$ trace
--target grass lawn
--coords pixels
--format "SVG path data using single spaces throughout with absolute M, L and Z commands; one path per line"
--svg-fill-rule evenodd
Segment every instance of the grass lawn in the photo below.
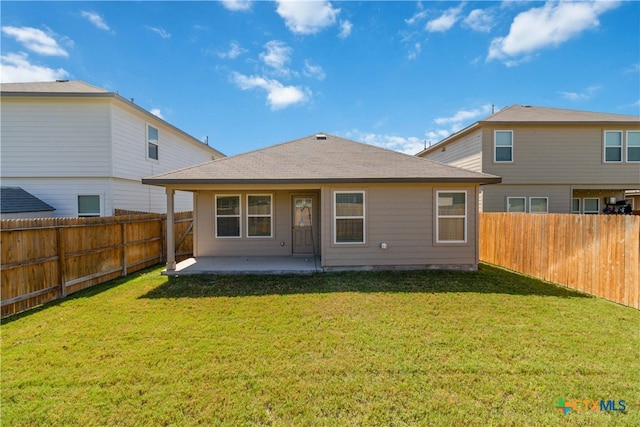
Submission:
M 159 275 L 159 267 L 78 293 L 65 300 L 2 321 L 1 414 L 3 426 L 52 425 L 297 425 L 418 425 L 441 426 L 472 425 L 590 425 L 640 425 L 640 312 L 482 264 L 479 272 L 394 272 L 338 273 L 304 276 L 187 276 L 170 279 Z M 625 400 L 627 412 L 572 411 L 565 415 L 554 407 L 558 399 Z

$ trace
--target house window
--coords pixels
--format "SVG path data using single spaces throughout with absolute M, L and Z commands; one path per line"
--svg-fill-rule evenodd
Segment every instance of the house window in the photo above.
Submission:
M 599 214 L 599 199 L 597 198 L 584 198 L 583 201 L 583 213 L 588 214 Z
M 334 203 L 334 243 L 365 243 L 365 196 L 364 192 L 341 192 L 334 192 L 335 205 Z
M 640 131 L 627 131 L 627 162 L 640 162 Z
M 526 197 L 507 197 L 507 212 L 522 213 L 526 212 Z
M 495 131 L 495 145 L 494 158 L 496 162 L 513 162 L 513 131 Z
M 241 237 L 240 226 L 240 195 L 216 195 L 216 237 L 225 238 Z
M 467 226 L 467 216 L 466 203 L 467 195 L 466 191 L 437 191 L 437 228 L 436 232 L 437 238 L 437 242 L 454 243 L 465 243 L 467 239 Z
M 572 198 L 571 212 L 577 214 L 578 214 L 581 212 L 580 207 L 580 198 Z
M 605 143 L 604 162 L 622 162 L 622 131 L 605 131 Z
M 148 154 L 148 158 L 151 159 L 158 160 L 159 156 L 158 155 L 158 129 L 152 126 L 148 125 L 147 128 L 147 136 Z
M 529 213 L 548 213 L 548 197 L 531 197 L 529 201 Z
M 272 196 L 269 194 L 259 194 L 257 195 L 247 195 L 247 237 L 272 237 Z
M 99 195 L 77 195 L 78 217 L 98 217 L 101 215 L 101 211 L 100 206 L 101 206 L 100 199 Z

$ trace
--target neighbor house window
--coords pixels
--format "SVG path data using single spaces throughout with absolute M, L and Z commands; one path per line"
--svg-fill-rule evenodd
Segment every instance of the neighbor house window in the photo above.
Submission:
M 605 131 L 604 134 L 605 138 L 604 159 L 605 162 L 622 162 L 622 131 Z
M 526 197 L 507 197 L 507 212 L 522 213 L 526 212 Z
M 466 191 L 437 191 L 437 224 L 436 228 L 437 242 L 454 243 L 462 243 L 466 242 L 467 236 L 467 209 L 466 205 L 467 195 Z
M 256 195 L 247 195 L 247 237 L 272 237 L 272 196 L 269 194 L 258 194 Z
M 240 226 L 240 222 L 241 218 L 240 213 L 240 195 L 216 195 L 216 210 L 215 214 L 216 220 L 216 237 L 226 238 L 233 237 L 241 237 Z
M 531 197 L 529 201 L 529 213 L 548 213 L 548 197 Z
M 156 160 L 159 158 L 158 153 L 158 129 L 152 126 L 148 125 L 147 128 L 147 136 L 148 154 L 148 158 Z
M 640 131 L 627 131 L 627 162 L 640 162 Z
M 100 202 L 100 195 L 77 195 L 78 215 L 80 217 L 98 217 L 101 215 Z
M 334 243 L 365 243 L 365 196 L 364 192 L 358 192 L 338 191 L 334 193 L 335 202 L 334 207 Z
M 571 212 L 579 214 L 581 212 L 580 207 L 580 198 L 572 198 Z
M 496 162 L 513 162 L 513 131 L 495 131 L 495 145 L 494 158 Z
M 583 213 L 588 214 L 598 214 L 599 212 L 599 199 L 597 198 L 584 198 L 583 201 Z

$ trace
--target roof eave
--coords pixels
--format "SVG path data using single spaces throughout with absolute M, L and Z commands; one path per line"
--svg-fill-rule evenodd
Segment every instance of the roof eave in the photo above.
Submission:
M 445 177 L 423 178 L 418 177 L 414 178 L 409 177 L 407 178 L 332 178 L 310 179 L 178 179 L 148 178 L 142 179 L 142 184 L 161 186 L 171 185 L 175 186 L 184 185 L 220 185 L 275 184 L 318 184 L 341 183 L 353 183 L 357 184 L 364 183 L 378 184 L 383 183 L 457 183 L 480 184 L 496 184 L 501 183 L 502 177 Z

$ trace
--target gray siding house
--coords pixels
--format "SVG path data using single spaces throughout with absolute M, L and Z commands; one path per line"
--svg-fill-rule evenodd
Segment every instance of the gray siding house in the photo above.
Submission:
M 420 157 L 503 177 L 500 185 L 481 187 L 481 211 L 488 212 L 601 213 L 605 211 L 620 210 L 625 207 L 625 191 L 640 189 L 640 117 L 540 107 L 513 105 L 475 123 L 417 154 Z
M 318 134 L 274 146 L 143 179 L 142 183 L 166 187 L 168 212 L 172 212 L 173 194 L 177 190 L 194 192 L 194 257 L 251 256 L 279 256 L 314 255 L 320 258 L 323 271 L 346 269 L 445 268 L 475 270 L 478 264 L 477 231 L 477 203 L 480 184 L 500 183 L 499 177 L 447 165 L 325 134 Z M 171 272 L 176 268 L 172 246 L 168 244 L 167 267 Z M 175 237 L 167 235 L 168 243 Z

